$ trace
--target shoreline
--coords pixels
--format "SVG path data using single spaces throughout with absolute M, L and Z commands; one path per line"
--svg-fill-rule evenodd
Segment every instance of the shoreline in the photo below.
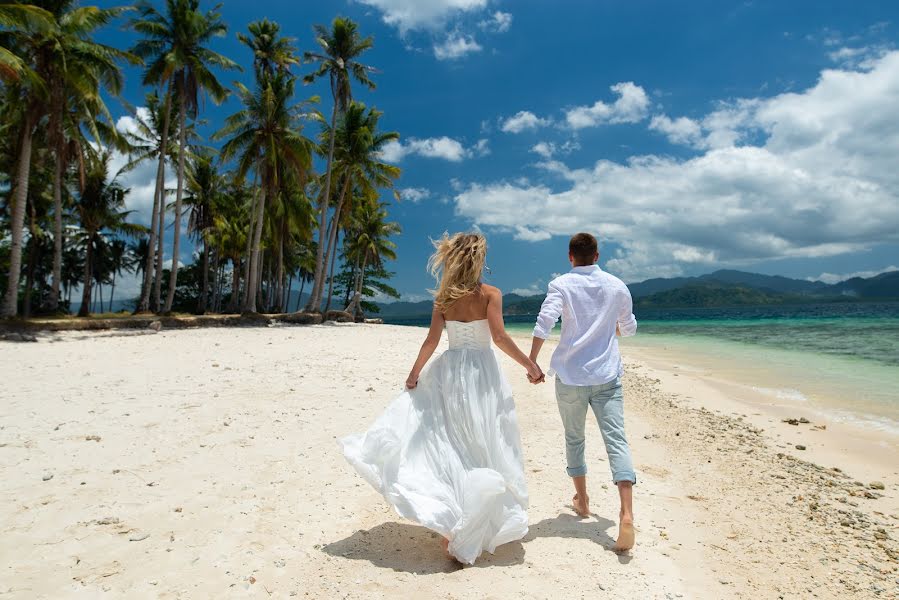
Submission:
M 757 426 L 752 411 L 727 403 L 728 393 L 699 378 L 657 365 L 626 350 L 625 394 L 627 427 L 639 480 L 635 493 L 637 548 L 623 557 L 611 552 L 618 504 L 597 427 L 586 428 L 592 518 L 577 520 L 568 506 L 572 487 L 564 469 L 564 447 L 552 385 L 528 385 L 521 368 L 505 356 L 499 357 L 515 396 L 531 500 L 529 535 L 462 569 L 445 558 L 434 534 L 398 517 L 343 459 L 334 440 L 365 428 L 398 393 L 425 333 L 421 328 L 354 324 L 221 329 L 166 330 L 150 335 L 61 334 L 34 344 L 0 343 L 0 371 L 9 391 L 0 407 L 0 514 L 5 542 L 0 549 L 0 589 L 13 599 L 108 593 L 132 597 L 220 597 L 238 594 L 351 598 L 486 597 L 537 599 L 604 595 L 635 598 L 886 597 L 896 593 L 899 570 L 899 474 L 830 461 L 812 443 L 808 452 L 779 447 L 779 425 Z

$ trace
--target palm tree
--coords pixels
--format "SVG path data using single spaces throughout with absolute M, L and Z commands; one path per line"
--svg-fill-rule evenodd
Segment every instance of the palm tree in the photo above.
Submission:
M 161 157 L 163 163 L 174 156 L 174 151 L 171 141 L 177 133 L 175 123 L 170 119 L 166 119 L 164 103 L 160 102 L 158 93 L 154 91 L 145 96 L 145 110 L 137 110 L 132 116 L 136 131 L 125 132 L 124 136 L 129 144 L 129 162 L 120 170 L 119 174 L 132 170 L 144 162 L 150 160 L 156 160 L 158 165 Z M 160 219 L 160 214 L 165 214 L 158 188 L 154 193 L 154 200 L 151 215 L 148 248 L 153 250 L 144 255 L 146 262 L 141 269 L 142 275 L 141 293 L 135 313 L 145 313 L 149 311 L 154 272 L 161 283 L 162 259 L 162 250 L 164 235 L 164 216 Z M 158 178 L 160 174 L 157 166 L 157 189 L 159 185 Z M 163 132 L 163 126 L 167 120 L 168 128 Z
M 202 258 L 203 264 L 201 291 L 197 309 L 198 314 L 205 313 L 208 299 L 209 281 L 209 246 L 207 238 L 208 231 L 213 225 L 215 212 L 217 207 L 224 183 L 222 176 L 218 172 L 214 164 L 211 152 L 205 151 L 197 154 L 191 162 L 187 175 L 187 187 L 188 195 L 183 199 L 190 209 L 190 216 L 188 222 L 188 231 L 193 235 L 195 240 L 203 242 Z
M 289 71 L 291 65 L 300 64 L 296 48 L 293 44 L 296 39 L 288 37 L 280 37 L 280 24 L 264 19 L 260 21 L 253 22 L 248 25 L 249 36 L 242 33 L 237 34 L 238 39 L 252 50 L 254 58 L 253 63 L 257 81 L 273 75 L 276 71 L 283 72 Z
M 341 223 L 351 211 L 344 210 L 348 190 L 356 190 L 358 196 L 376 198 L 379 188 L 392 188 L 394 180 L 398 179 L 402 171 L 397 167 L 380 161 L 380 154 L 385 144 L 399 139 L 398 132 L 378 132 L 378 122 L 383 113 L 373 108 L 367 111 L 365 105 L 354 101 L 347 106 L 335 131 L 327 127 L 323 133 L 323 146 L 334 145 L 333 170 L 342 184 L 327 240 L 328 247 L 324 255 L 325 265 L 336 256 L 336 243 Z M 328 305 L 330 304 L 332 286 L 329 286 Z
M 241 69 L 236 63 L 204 46 L 214 37 L 223 36 L 227 30 L 216 7 L 205 13 L 200 12 L 198 0 L 165 0 L 165 14 L 160 12 L 147 0 L 142 0 L 136 5 L 141 17 L 132 21 L 132 28 L 145 36 L 133 49 L 134 54 L 148 60 L 148 64 L 143 80 L 145 85 L 166 86 L 166 107 L 164 111 L 163 132 L 167 132 L 173 95 L 178 100 L 179 136 L 173 248 L 173 256 L 167 298 L 162 312 L 170 312 L 176 288 L 180 243 L 181 217 L 186 149 L 186 117 L 197 118 L 199 95 L 204 92 L 218 105 L 228 96 L 228 91 L 216 78 L 209 68 Z M 157 193 L 162 207 L 164 172 L 164 154 L 161 154 L 157 177 Z
M 367 203 L 359 206 L 354 217 L 353 231 L 349 237 L 350 241 L 348 254 L 359 266 L 356 275 L 353 298 L 344 310 L 355 315 L 360 308 L 366 268 L 370 263 L 380 267 L 384 259 L 395 260 L 396 256 L 395 252 L 396 244 L 389 239 L 391 235 L 400 234 L 401 229 L 398 223 L 387 221 L 386 203 Z
M 14 2 L 0 3 L 0 26 L 13 31 L 24 32 L 47 32 L 55 27 L 53 16 L 48 11 L 36 6 Z M 41 81 L 29 63 L 14 51 L 0 45 L 0 79 L 7 83 L 16 83 L 25 79 L 41 85 Z
M 316 99 L 291 105 L 296 79 L 288 74 L 278 73 L 258 81 L 255 93 L 238 82 L 236 92 L 245 108 L 228 117 L 223 128 L 213 136 L 214 140 L 228 138 L 221 150 L 221 161 L 237 158 L 236 175 L 242 181 L 250 170 L 254 171 L 260 180 L 259 195 L 252 220 L 252 234 L 247 285 L 248 295 L 245 312 L 257 312 L 256 294 L 261 280 L 258 262 L 266 201 L 274 201 L 276 194 L 283 188 L 281 179 L 285 170 L 291 170 L 302 179 L 311 167 L 312 142 L 301 134 L 300 120 L 311 115 L 303 111 L 305 106 Z
M 109 153 L 105 152 L 95 163 L 90 166 L 85 179 L 85 185 L 75 209 L 84 232 L 85 256 L 82 301 L 78 316 L 89 316 L 94 268 L 94 252 L 104 232 L 117 234 L 134 235 L 146 232 L 146 227 L 126 222 L 129 211 L 124 210 L 127 191 L 114 180 L 108 180 Z
M 118 238 L 111 241 L 108 245 L 108 272 L 111 276 L 110 287 L 109 310 L 112 310 L 117 275 L 126 272 L 131 272 L 138 263 L 135 256 L 131 253 L 129 245 L 122 239 Z
M 239 311 L 240 273 L 240 265 L 249 235 L 250 213 L 250 191 L 238 182 L 233 182 L 226 191 L 218 199 L 217 209 L 213 219 L 213 225 L 209 233 L 209 243 L 215 250 L 216 254 L 229 259 L 232 267 L 231 298 L 227 309 L 230 313 Z
M 90 39 L 95 31 L 123 13 L 127 8 L 100 9 L 94 6 L 79 7 L 76 0 L 39 0 L 43 7 L 52 14 L 56 27 L 35 39 L 36 70 L 44 81 L 50 82 L 47 107 L 50 144 L 55 154 L 54 189 L 54 235 L 53 280 L 48 308 L 53 311 L 57 310 L 60 285 L 62 257 L 62 188 L 67 159 L 70 155 L 69 140 L 84 151 L 83 129 L 88 130 L 96 143 L 103 141 L 120 145 L 112 117 L 101 96 L 102 91 L 114 96 L 120 93 L 123 81 L 117 61 L 126 60 L 134 65 L 140 62 L 137 57 Z
M 316 40 L 324 53 L 305 52 L 304 56 L 307 62 L 319 63 L 316 71 L 304 77 L 304 83 L 310 83 L 327 75 L 329 79 L 333 105 L 330 127 L 333 131 L 336 126 L 338 112 L 345 110 L 352 100 L 351 79 L 355 79 L 370 89 L 374 89 L 375 85 L 368 75 L 376 69 L 358 62 L 358 58 L 374 44 L 371 37 L 361 38 L 356 23 L 348 19 L 339 17 L 334 19 L 330 30 L 320 24 L 315 26 Z M 323 190 L 319 203 L 319 241 L 316 259 L 316 267 L 313 288 L 307 310 L 320 311 L 326 262 L 324 254 L 327 245 L 325 241 L 327 233 L 327 213 L 331 198 L 332 166 L 334 151 L 334 138 L 332 137 L 329 144 Z

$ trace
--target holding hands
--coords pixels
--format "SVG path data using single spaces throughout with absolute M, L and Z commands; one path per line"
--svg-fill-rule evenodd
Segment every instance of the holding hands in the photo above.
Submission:
M 535 361 L 531 360 L 531 364 L 527 368 L 527 377 L 529 382 L 533 384 L 537 384 L 545 382 L 545 375 Z

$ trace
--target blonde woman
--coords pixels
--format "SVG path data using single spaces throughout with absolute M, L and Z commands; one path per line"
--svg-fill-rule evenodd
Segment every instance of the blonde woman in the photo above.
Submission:
M 533 381 L 544 377 L 538 366 L 514 343 L 504 329 L 501 291 L 481 281 L 486 257 L 486 240 L 481 234 L 444 234 L 428 264 L 438 281 L 430 329 L 406 382 L 406 390 L 394 400 L 367 432 L 340 440 L 348 462 L 402 515 L 442 535 L 445 550 L 460 563 L 472 564 L 485 549 L 492 553 L 497 546 L 523 538 L 527 532 L 527 493 L 516 412 L 511 392 L 492 347 L 491 342 L 522 366 Z M 449 349 L 425 367 L 447 329 Z

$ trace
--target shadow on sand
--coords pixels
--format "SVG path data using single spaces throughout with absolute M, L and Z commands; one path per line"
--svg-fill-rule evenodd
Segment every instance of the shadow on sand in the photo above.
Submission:
M 360 530 L 348 537 L 322 547 L 322 551 L 332 556 L 367 561 L 377 567 L 423 575 L 452 572 L 462 568 L 460 564 L 446 557 L 440 545 L 440 536 L 421 526 L 407 523 L 387 522 L 366 530 Z M 590 540 L 611 552 L 615 540 L 606 532 L 616 524 L 595 514 L 593 519 L 580 519 L 570 514 L 561 514 L 530 526 L 528 535 L 522 540 L 498 547 L 494 555 L 484 552 L 472 567 L 477 568 L 520 565 L 524 562 L 525 544 L 535 539 L 547 537 Z M 619 555 L 619 562 L 626 565 L 631 559 L 629 554 Z

